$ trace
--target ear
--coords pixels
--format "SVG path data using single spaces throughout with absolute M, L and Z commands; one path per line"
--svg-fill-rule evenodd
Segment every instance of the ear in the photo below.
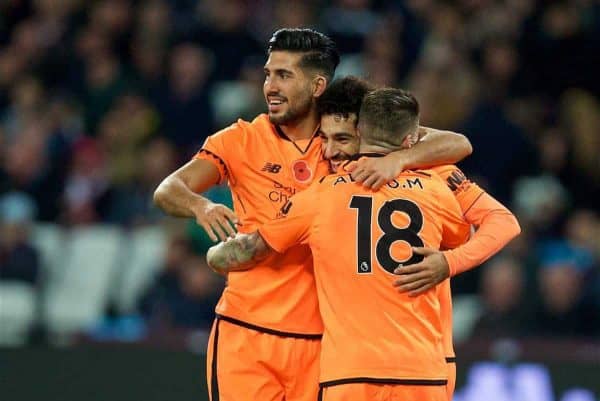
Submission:
M 316 75 L 314 79 L 313 80 L 313 97 L 318 97 L 322 95 L 322 94 L 325 90 L 327 86 L 327 80 L 324 76 L 320 75 Z
M 407 135 L 403 140 L 401 146 L 403 148 L 408 149 L 415 145 L 418 142 L 419 138 L 419 134 L 418 130 L 414 130 L 414 131 Z

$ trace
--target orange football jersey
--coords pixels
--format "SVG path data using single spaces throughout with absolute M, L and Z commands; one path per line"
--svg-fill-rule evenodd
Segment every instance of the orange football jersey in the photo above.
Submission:
M 282 209 L 280 217 L 258 228 L 261 236 L 276 251 L 283 252 L 299 243 L 309 245 L 312 251 L 320 310 L 324 325 L 321 356 L 321 383 L 361 379 L 410 384 L 445 384 L 447 373 L 442 337 L 443 331 L 437 287 L 415 298 L 398 292 L 392 284 L 396 277 L 393 272 L 397 265 L 415 263 L 423 257 L 411 253 L 410 246 L 455 247 L 467 239 L 471 228 L 463 221 L 459 205 L 441 177 L 428 171 L 406 171 L 376 192 L 365 189 L 346 173 L 327 176 L 292 198 Z
M 239 232 L 253 232 L 260 224 L 272 219 L 291 196 L 309 186 L 314 180 L 328 173 L 328 164 L 322 159 L 320 139 L 316 136 L 309 140 L 292 142 L 277 126 L 271 124 L 267 115 L 261 114 L 251 122 L 241 120 L 209 137 L 195 157 L 211 161 L 219 170 L 222 181 L 227 181 L 232 193 L 235 212 L 240 222 Z M 312 259 L 308 247 L 299 245 L 282 254 L 275 255 L 261 262 L 256 268 L 246 271 L 228 273 L 228 283 L 216 308 L 216 313 L 241 321 L 280 332 L 315 335 L 322 333 L 322 324 L 319 312 L 312 271 Z
M 492 216 L 493 220 L 488 220 L 488 224 L 492 224 L 493 235 L 484 236 L 477 241 L 472 240 L 460 249 L 443 252 L 449 264 L 451 276 L 477 266 L 499 251 L 513 237 L 518 224 L 513 214 L 505 207 L 485 192 L 481 187 L 469 180 L 459 168 L 454 165 L 444 165 L 432 168 L 446 183 L 458 202 L 466 222 L 478 226 L 483 224 L 486 217 Z M 450 282 L 449 278 L 438 286 L 442 315 L 442 322 L 444 329 L 444 346 L 447 358 L 454 358 L 455 354 L 452 339 L 452 300 Z

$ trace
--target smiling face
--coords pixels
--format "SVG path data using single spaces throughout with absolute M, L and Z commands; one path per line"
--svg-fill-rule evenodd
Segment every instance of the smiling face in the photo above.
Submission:
M 358 153 L 360 143 L 357 128 L 357 115 L 352 113 L 345 117 L 341 114 L 331 114 L 322 116 L 319 130 L 319 135 L 322 141 L 322 147 L 324 158 L 328 160 L 330 164 L 331 171 L 335 172 L 341 163 Z
M 283 51 L 272 51 L 264 67 L 265 77 L 263 91 L 268 107 L 268 115 L 273 124 L 284 125 L 299 121 L 309 114 L 314 104 L 313 87 L 313 77 L 299 66 L 302 53 Z

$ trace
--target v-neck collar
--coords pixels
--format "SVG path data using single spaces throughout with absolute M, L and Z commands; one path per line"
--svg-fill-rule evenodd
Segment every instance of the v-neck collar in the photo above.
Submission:
M 318 126 L 316 127 L 314 132 L 309 142 L 305 148 L 305 149 L 300 148 L 295 141 L 294 141 L 287 136 L 283 131 L 279 125 L 274 125 L 275 131 L 279 137 L 287 141 L 291 142 L 298 151 L 303 155 L 309 150 L 311 146 L 313 141 L 318 135 L 317 135 L 319 128 Z

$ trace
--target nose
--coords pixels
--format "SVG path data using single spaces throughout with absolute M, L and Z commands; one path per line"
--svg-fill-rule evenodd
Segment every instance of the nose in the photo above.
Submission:
M 264 87 L 264 91 L 266 95 L 276 95 L 279 91 L 279 90 L 276 84 L 275 80 L 271 79 L 271 77 L 267 77 L 265 78 Z
M 325 146 L 324 155 L 325 159 L 330 160 L 334 158 L 336 156 L 337 152 L 334 145 L 330 142 L 329 142 L 325 144 Z

